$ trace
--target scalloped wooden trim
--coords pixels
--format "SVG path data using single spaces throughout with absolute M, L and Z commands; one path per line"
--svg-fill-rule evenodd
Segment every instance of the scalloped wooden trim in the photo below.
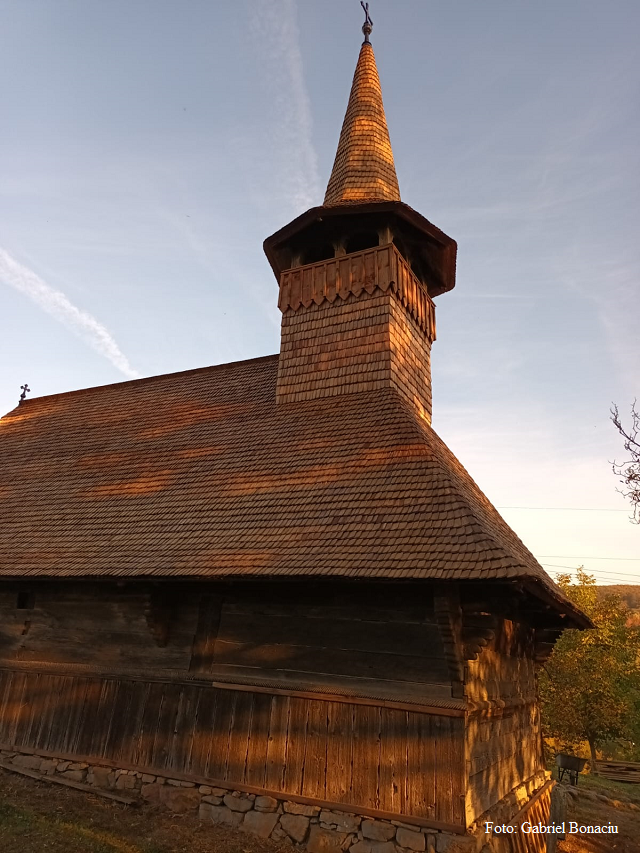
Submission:
M 428 294 L 394 244 L 390 243 L 360 252 L 294 268 L 283 271 L 280 279 L 279 308 L 283 313 L 288 310 L 298 311 L 301 307 L 308 308 L 313 304 L 320 305 L 326 301 L 333 303 L 338 299 L 346 300 L 351 294 L 359 298 L 363 293 L 370 295 L 379 289 L 383 292 L 392 290 L 431 342 L 436 339 L 435 306 Z

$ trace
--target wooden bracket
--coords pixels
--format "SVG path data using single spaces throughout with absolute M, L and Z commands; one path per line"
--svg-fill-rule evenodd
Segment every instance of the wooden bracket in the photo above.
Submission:
M 476 660 L 483 649 L 487 647 L 495 638 L 495 631 L 491 629 L 479 629 L 475 628 L 463 628 L 462 634 L 464 645 L 464 660 Z
M 545 663 L 551 654 L 558 638 L 562 634 L 562 629 L 558 628 L 541 628 L 535 630 L 534 645 L 534 658 L 535 664 L 539 666 Z

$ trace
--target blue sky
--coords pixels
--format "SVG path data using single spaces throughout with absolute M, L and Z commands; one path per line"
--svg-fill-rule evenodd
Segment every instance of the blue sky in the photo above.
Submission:
M 362 14 L 358 0 L 239 0 L 233 3 L 167 0 L 0 0 L 4 44 L 0 64 L 0 412 L 14 408 L 23 381 L 41 395 L 273 353 L 280 347 L 276 281 L 262 253 L 262 240 L 305 209 L 323 200 L 359 48 Z M 403 200 L 459 241 L 457 288 L 437 300 L 438 338 L 433 354 L 434 426 L 543 565 L 585 568 L 601 580 L 640 582 L 640 528 L 631 524 L 609 464 L 623 450 L 607 414 L 613 400 L 625 411 L 640 391 L 639 88 L 637 50 L 640 10 L 637 0 L 517 3 L 500 0 L 372 0 L 374 45 Z

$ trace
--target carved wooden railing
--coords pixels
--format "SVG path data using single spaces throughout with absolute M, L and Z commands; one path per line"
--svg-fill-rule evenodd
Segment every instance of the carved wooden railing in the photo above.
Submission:
M 283 313 L 290 309 L 296 311 L 302 306 L 307 308 L 314 303 L 319 305 L 326 301 L 333 304 L 337 298 L 345 299 L 351 295 L 358 297 L 364 292 L 371 294 L 378 289 L 384 292 L 392 290 L 431 341 L 435 340 L 435 306 L 428 294 L 394 244 L 387 244 L 363 251 L 283 271 L 280 280 L 279 308 Z

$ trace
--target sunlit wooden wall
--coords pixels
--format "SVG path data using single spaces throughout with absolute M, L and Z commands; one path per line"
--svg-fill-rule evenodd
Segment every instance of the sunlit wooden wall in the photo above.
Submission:
M 0 743 L 20 748 L 129 767 L 216 781 L 236 789 L 249 788 L 348 805 L 374 811 L 410 815 L 445 826 L 460 827 L 464 822 L 464 718 L 367 704 L 276 694 L 249 689 L 193 684 L 2 669 L 0 673 Z

